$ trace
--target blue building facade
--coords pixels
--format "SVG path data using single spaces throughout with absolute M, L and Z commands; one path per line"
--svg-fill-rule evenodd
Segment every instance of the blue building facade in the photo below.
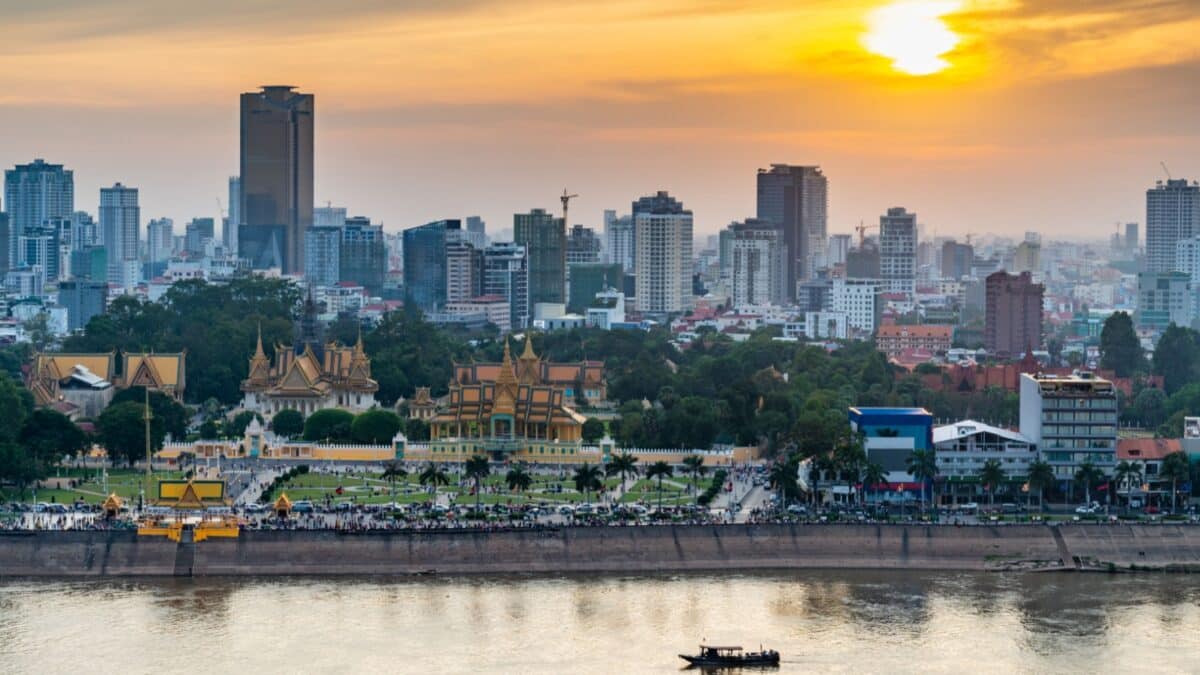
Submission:
M 852 430 L 862 435 L 869 462 L 880 464 L 886 473 L 890 489 L 901 495 L 911 492 L 919 493 L 921 487 L 908 472 L 907 463 L 914 450 L 933 450 L 933 414 L 922 408 L 850 407 L 849 420 Z

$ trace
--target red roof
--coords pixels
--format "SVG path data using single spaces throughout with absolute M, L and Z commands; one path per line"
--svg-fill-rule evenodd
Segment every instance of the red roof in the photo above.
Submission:
M 1117 456 L 1118 460 L 1141 461 L 1152 461 L 1161 460 L 1167 456 L 1182 449 L 1181 439 L 1169 439 L 1137 438 L 1135 439 L 1118 439 Z

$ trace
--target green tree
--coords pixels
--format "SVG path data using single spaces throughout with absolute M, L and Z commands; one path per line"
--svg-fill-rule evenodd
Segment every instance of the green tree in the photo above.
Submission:
M 376 408 L 363 412 L 355 417 L 352 424 L 351 431 L 353 440 L 360 443 L 377 445 L 390 443 L 402 427 L 402 420 L 392 411 Z
M 1143 472 L 1140 462 L 1131 462 L 1127 460 L 1122 460 L 1116 466 L 1114 472 L 1114 481 L 1118 488 L 1125 485 L 1127 504 L 1130 495 L 1134 489 L 1140 486 L 1143 480 Z
M 661 514 L 662 502 L 663 482 L 664 478 L 672 477 L 674 473 L 673 469 L 669 463 L 660 460 L 647 467 L 645 474 L 647 478 L 652 480 L 657 479 L 658 504 L 658 509 Z
M 1036 460 L 1029 465 L 1027 481 L 1029 485 L 1029 489 L 1031 493 L 1036 491 L 1039 498 L 1039 508 L 1044 510 L 1044 490 L 1055 482 L 1055 476 L 1052 466 L 1047 462 L 1040 460 Z
M 241 438 L 252 420 L 257 419 L 261 425 L 264 421 L 263 417 L 259 414 L 252 411 L 244 410 L 233 417 L 225 426 L 226 437 L 236 439 Z M 301 426 L 300 430 L 302 430 L 302 417 L 301 420 Z
M 602 473 L 601 467 L 585 462 L 576 469 L 573 476 L 574 484 L 577 490 L 583 494 L 586 502 L 590 503 L 590 493 L 599 489 L 604 485 L 601 479 Z
M 136 461 L 143 460 L 146 454 L 145 439 L 144 405 L 129 401 L 108 406 L 98 418 L 96 423 L 99 441 L 107 450 L 112 461 L 129 465 Z M 151 427 L 151 453 L 161 450 L 166 433 L 161 420 L 152 416 Z
M 286 438 L 293 438 L 304 433 L 307 427 L 305 418 L 300 411 L 293 409 L 284 409 L 276 413 L 273 417 L 271 423 L 273 432 L 277 435 Z
M 1172 322 L 1157 341 L 1152 359 L 1153 374 L 1162 375 L 1166 394 L 1173 394 L 1185 385 L 1200 378 L 1200 334 L 1189 328 L 1178 326 Z
M 352 427 L 355 416 L 350 412 L 339 409 L 325 409 L 314 412 L 305 420 L 303 438 L 308 441 L 348 442 L 352 440 Z
M 1077 469 L 1074 476 L 1075 484 L 1083 488 L 1085 492 L 1085 504 L 1091 504 L 1091 490 L 1097 486 L 1104 478 L 1104 473 L 1089 460 L 1085 460 Z
M 1129 377 L 1136 373 L 1146 372 L 1148 364 L 1130 316 L 1127 312 L 1115 312 L 1105 321 L 1101 333 L 1100 347 L 1101 357 L 1100 364 L 1102 368 L 1113 370 L 1118 377 Z
M 416 418 L 412 418 L 405 421 L 405 434 L 410 441 L 426 441 L 430 440 L 430 428 L 428 423 L 424 420 Z
M 428 487 L 431 495 L 435 495 L 438 487 L 449 484 L 449 477 L 441 466 L 433 462 L 428 462 L 419 475 L 419 481 L 422 486 Z
M 1172 488 L 1171 492 L 1172 512 L 1176 511 L 1176 502 L 1179 482 L 1188 480 L 1190 473 L 1189 461 L 1186 454 L 1181 451 L 1176 451 L 1164 457 L 1159 473 L 1160 477 L 1171 481 Z
M 778 460 L 772 464 L 768 471 L 768 485 L 776 492 L 779 508 L 783 509 L 799 495 L 798 475 L 799 465 L 793 458 L 785 460 Z
M 48 467 L 58 463 L 65 455 L 73 456 L 83 452 L 87 446 L 87 436 L 79 427 L 66 416 L 51 409 L 39 408 L 32 412 L 21 429 L 19 444 L 29 452 L 35 459 Z
M 490 463 L 487 457 L 483 455 L 474 455 L 465 462 L 465 476 L 474 483 L 474 488 L 476 505 L 475 510 L 476 514 L 481 513 L 480 506 L 482 490 L 482 482 L 490 473 Z
M 395 484 L 397 480 L 404 478 L 408 475 L 408 471 L 404 467 L 402 463 L 397 461 L 393 461 L 387 463 L 381 477 L 384 480 L 388 482 L 390 487 L 391 501 L 390 507 L 395 504 L 396 496 Z
M 864 487 L 864 491 L 887 482 L 887 473 L 879 462 L 868 462 L 865 467 L 863 477 Z
M 153 419 L 162 426 L 164 433 L 170 434 L 173 439 L 181 440 L 187 436 L 187 429 L 191 416 L 187 408 L 171 397 L 159 391 L 150 391 L 148 398 Z M 110 406 L 128 402 L 143 406 L 147 398 L 145 389 L 141 387 L 131 387 L 118 392 L 110 402 Z
M 922 512 L 925 512 L 925 484 L 933 482 L 937 475 L 936 452 L 932 449 L 917 449 L 912 451 L 906 462 L 908 472 L 921 484 L 920 495 Z
M 623 496 L 625 490 L 627 477 L 635 477 L 640 473 L 637 465 L 638 457 L 627 453 L 616 453 L 611 458 L 605 468 L 606 475 L 611 476 L 619 476 L 621 480 L 621 491 Z
M 217 423 L 213 419 L 209 419 L 202 422 L 198 430 L 199 438 L 202 440 L 214 440 L 220 438 L 221 434 Z
M 981 483 L 988 489 L 989 503 L 989 507 L 994 507 L 994 501 L 995 495 L 999 487 L 1005 480 L 1006 476 L 999 460 L 993 458 L 986 460 L 980 473 Z
M 22 389 L 5 373 L 0 373 L 0 442 L 15 440 L 24 426 L 25 421 L 31 412 L 31 408 L 21 393 Z
M 682 462 L 686 473 L 691 477 L 691 487 L 694 500 L 698 497 L 697 485 L 699 477 L 703 475 L 707 472 L 707 468 L 704 463 L 704 458 L 699 455 L 690 455 L 683 458 Z
M 24 499 L 26 490 L 28 486 L 46 477 L 47 473 L 45 465 L 37 460 L 32 454 L 11 441 L 1 441 L 0 446 L 0 481 L 11 483 L 18 487 L 20 498 Z
M 505 479 L 506 484 L 510 491 L 523 493 L 529 489 L 532 483 L 532 477 L 524 464 L 518 463 L 510 468 L 506 474 Z
M 591 444 L 600 440 L 604 434 L 604 426 L 602 421 L 596 418 L 589 418 L 583 423 L 581 431 L 584 442 Z

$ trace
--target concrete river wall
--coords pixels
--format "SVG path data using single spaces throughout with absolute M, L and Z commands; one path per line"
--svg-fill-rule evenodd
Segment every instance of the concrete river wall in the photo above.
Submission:
M 778 525 L 677 526 L 572 528 L 494 532 L 481 531 L 340 533 L 332 531 L 244 531 L 237 539 L 211 539 L 193 544 L 187 535 L 178 543 L 159 537 L 139 537 L 131 531 L 0 533 L 0 576 L 113 576 L 318 575 L 606 572 L 645 572 L 698 570 L 776 570 L 818 568 L 962 570 L 1200 569 L 1200 527 L 1177 526 L 1097 525 L 1040 526 Z

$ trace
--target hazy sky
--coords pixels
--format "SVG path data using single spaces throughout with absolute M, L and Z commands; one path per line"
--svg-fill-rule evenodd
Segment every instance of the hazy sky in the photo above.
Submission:
M 897 204 L 916 211 L 929 232 L 1090 235 L 1111 233 L 1117 221 L 1144 220 L 1144 190 L 1162 177 L 1161 160 L 1176 177 L 1200 177 L 1200 0 L 923 0 L 879 13 L 889 0 L 435 0 L 330 2 L 326 0 L 42 0 L 0 3 L 0 163 L 6 166 L 40 157 L 75 169 L 77 207 L 95 212 L 99 187 L 118 181 L 141 188 L 142 217 L 214 215 L 238 164 L 237 94 L 264 84 L 293 84 L 317 96 L 316 195 L 397 230 L 439 218 L 481 214 L 493 230 L 510 228 L 513 211 L 558 207 L 556 196 L 565 186 L 580 194 L 570 220 L 597 226 L 606 207 L 626 211 L 637 196 L 666 188 L 695 211 L 697 232 L 710 232 L 754 212 L 754 171 L 773 162 L 820 164 L 830 179 L 830 231 L 845 231 Z M 867 51 L 889 41 L 919 52 L 911 62 L 949 64 L 935 75 L 913 76 L 895 69 L 893 59 Z

